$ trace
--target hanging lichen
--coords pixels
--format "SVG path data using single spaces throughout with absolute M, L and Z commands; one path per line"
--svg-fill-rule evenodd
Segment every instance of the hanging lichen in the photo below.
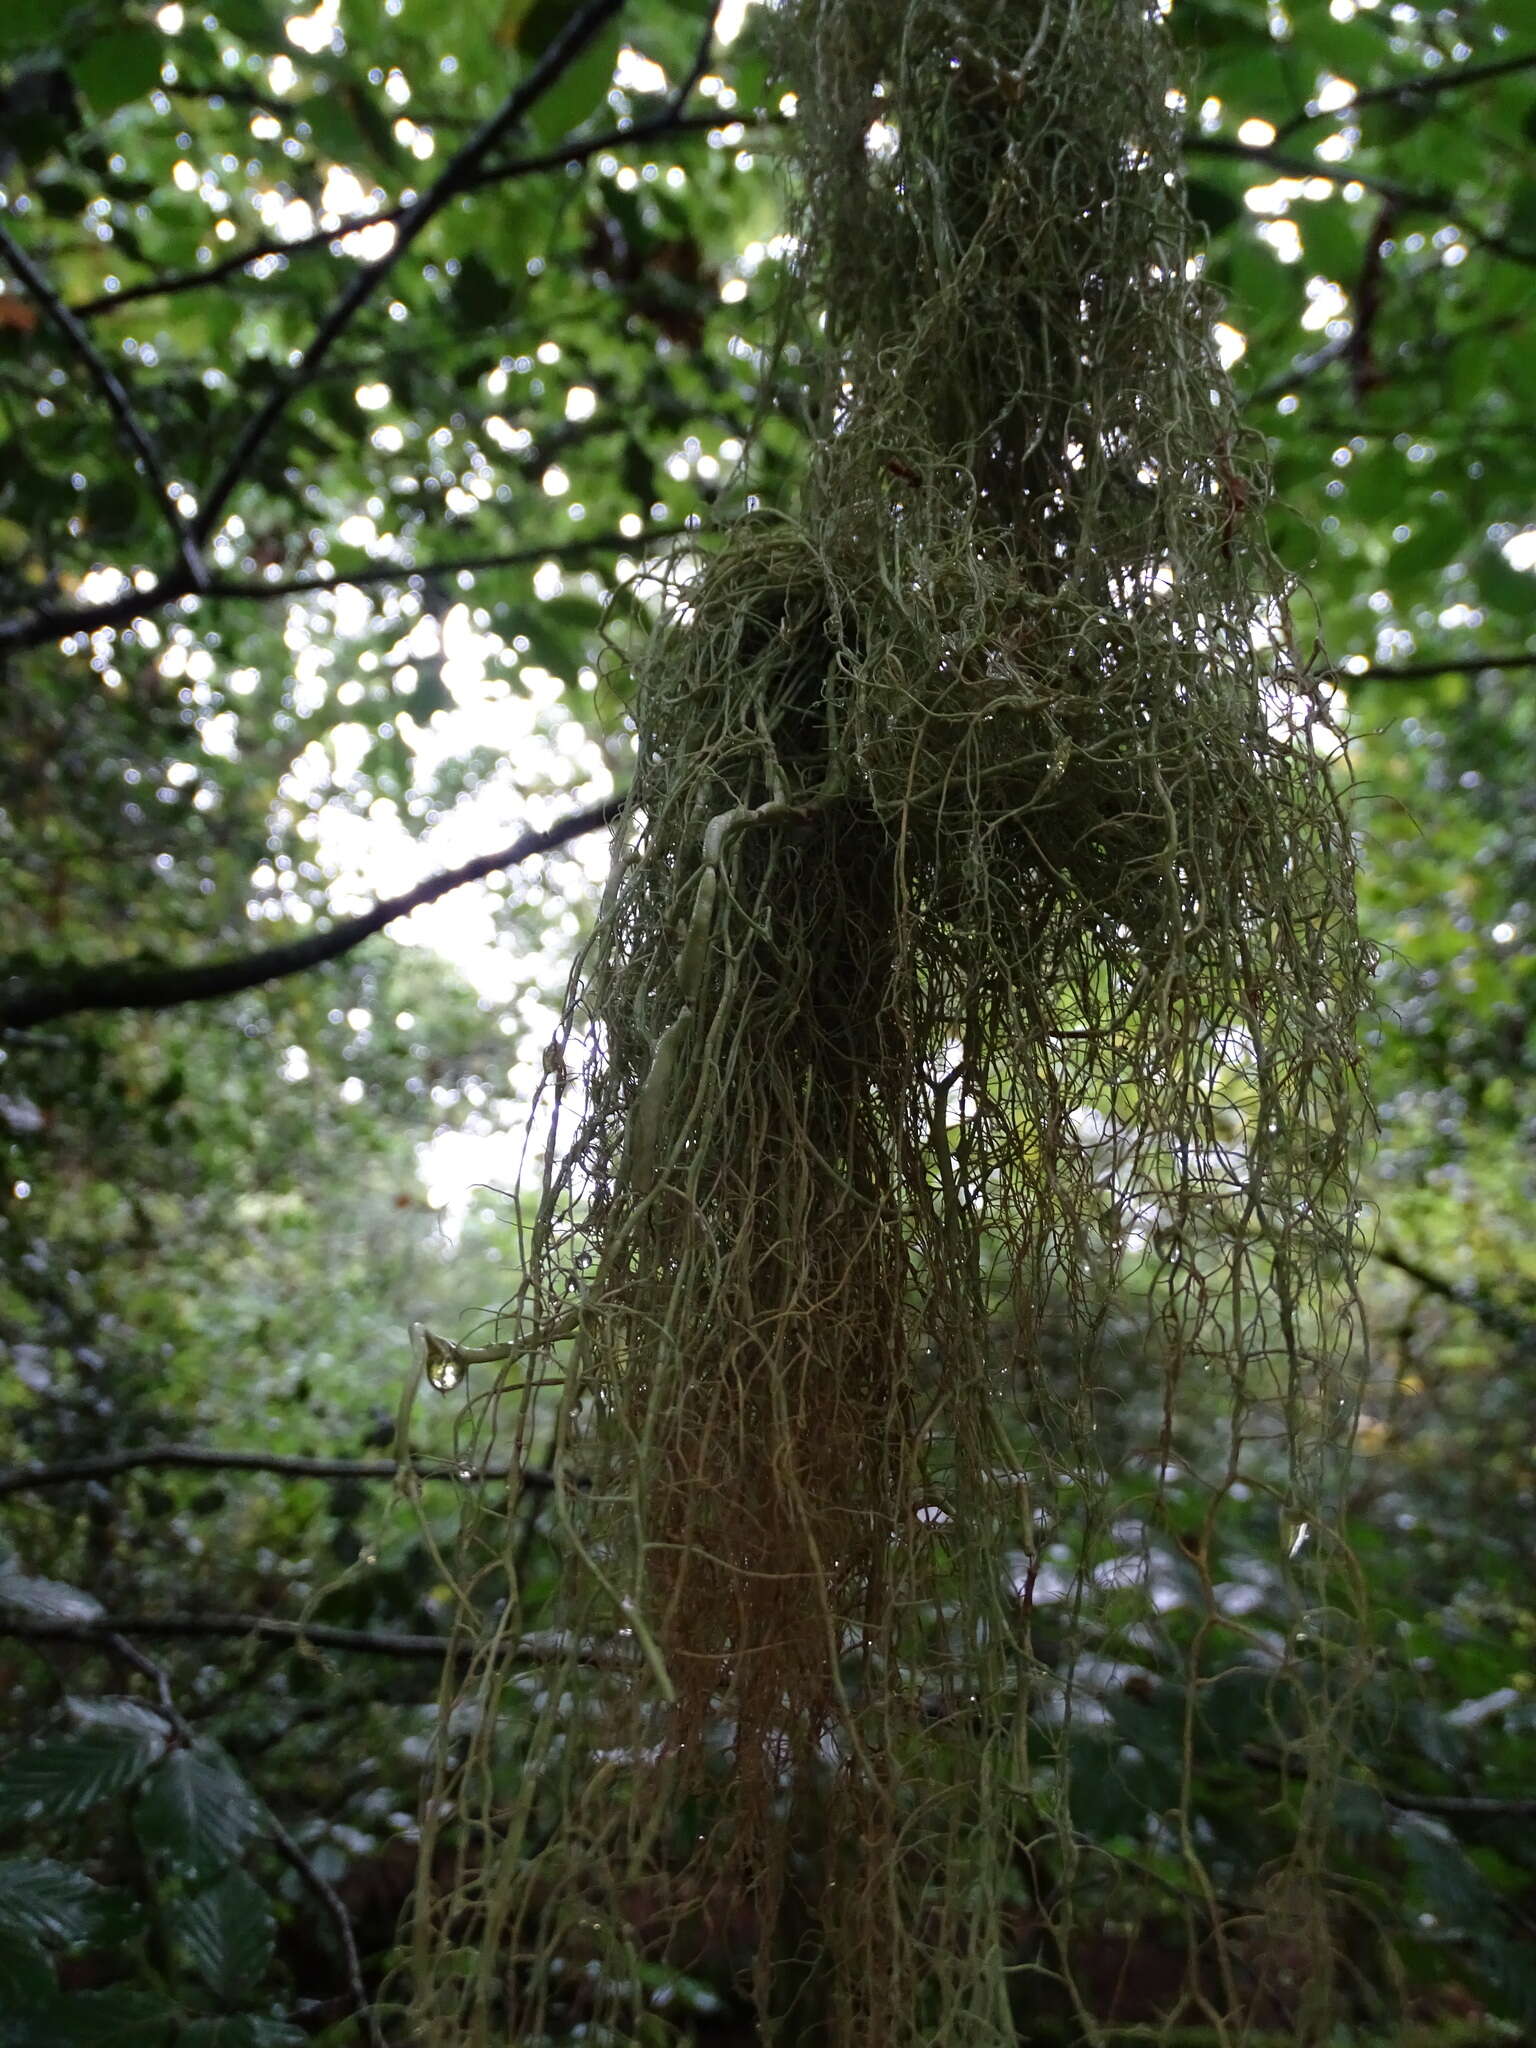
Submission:
M 1307 2039 L 1330 1999 L 1320 1860 L 1340 1634 L 1325 1614 L 1335 1453 L 1347 1434 L 1355 1020 L 1365 965 L 1353 925 L 1351 862 L 1312 687 L 1298 662 L 1183 213 L 1162 33 L 1133 0 L 800 0 L 776 21 L 800 182 L 796 295 L 816 339 L 818 426 L 800 512 L 742 519 L 673 603 L 639 667 L 637 766 L 615 868 L 550 1069 L 582 1075 L 560 1106 L 523 1281 L 502 1322 L 513 1357 L 479 1414 L 481 1451 L 519 1458 L 559 1377 L 555 1510 L 568 1566 L 553 1633 L 522 1637 L 511 1518 L 483 1512 L 465 1527 L 459 1584 L 465 1644 L 431 1801 L 416 1967 L 424 2040 L 664 2039 L 657 1971 L 733 1946 L 766 2041 L 1002 2047 L 1025 2009 L 1060 2011 L 1092 2039 L 1077 1930 L 1116 1881 L 1073 1817 L 1080 1732 L 1097 1714 L 1087 1663 L 1158 1640 L 1146 1679 L 1189 1700 L 1173 1784 L 1124 1864 L 1156 1863 L 1184 1937 L 1164 2015 L 1274 2017 Z M 1233 1487 L 1268 1490 L 1303 1643 L 1272 1645 L 1265 1692 L 1284 1806 L 1262 1895 L 1228 1901 L 1207 1869 L 1192 1792 L 1194 1733 L 1220 1620 L 1200 1546 Z M 1102 1568 L 1132 1495 L 1143 1554 L 1174 1479 L 1201 1504 L 1184 1542 L 1195 1618 L 1176 1641 L 1143 1578 Z M 1128 1314 L 1158 1381 L 1149 1433 L 1106 1471 L 1105 1361 Z M 1222 1385 L 1228 1426 L 1216 1450 L 1181 1433 L 1186 1389 L 1209 1405 Z M 1287 1988 L 1300 1942 L 1310 1990 Z

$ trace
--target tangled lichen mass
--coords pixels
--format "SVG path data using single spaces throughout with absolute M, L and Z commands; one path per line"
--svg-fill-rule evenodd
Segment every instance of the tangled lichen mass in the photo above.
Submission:
M 1318 1871 L 1334 1720 L 1347 1689 L 1333 1498 L 1350 1416 L 1351 1170 L 1359 1117 L 1354 1027 L 1366 971 L 1322 706 L 1296 654 L 1258 519 L 1263 493 L 1220 369 L 1179 184 L 1161 27 L 1133 0 L 798 0 L 774 18 L 782 74 L 797 92 L 798 316 L 815 334 L 815 440 L 801 505 L 746 517 L 720 540 L 639 664 L 637 769 L 610 885 L 569 1001 L 563 1060 L 585 1072 L 559 1113 L 497 1393 L 479 1405 L 480 1450 L 517 1462 L 552 1367 L 565 1373 L 554 1472 L 564 1555 L 555 1668 L 520 1669 L 514 1518 L 473 1509 L 460 1550 L 462 1661 L 427 1829 L 435 1876 L 418 1928 L 418 2007 L 428 2040 L 664 2039 L 657 1967 L 687 1971 L 732 1930 L 764 2040 L 856 2044 L 1012 2043 L 1023 2011 L 1050 2011 L 1095 2039 L 1074 1942 L 1078 1900 L 1119 1881 L 1073 1826 L 1084 1735 L 1104 1717 L 1092 1670 L 1127 1654 L 1189 1699 L 1184 1750 L 1124 1867 L 1157 1866 L 1184 1934 L 1182 1974 L 1163 2014 L 1318 2027 L 1330 1990 Z M 1268 1493 L 1298 1628 L 1262 1668 L 1285 1806 L 1267 1895 L 1232 1902 L 1210 1872 L 1189 1791 L 1202 1704 L 1235 1653 L 1200 1548 L 1234 1489 Z M 1162 1618 L 1149 1544 L 1176 1481 L 1188 1503 L 1180 1628 Z M 1107 1392 L 1125 1319 L 1139 1319 L 1161 1379 L 1123 1419 Z M 1180 1430 L 1183 1399 L 1225 1389 L 1226 1443 L 1194 1453 Z M 1106 1570 L 1115 1527 L 1140 1530 L 1142 1573 Z M 1311 1944 L 1306 1989 L 1286 1976 L 1298 1942 Z

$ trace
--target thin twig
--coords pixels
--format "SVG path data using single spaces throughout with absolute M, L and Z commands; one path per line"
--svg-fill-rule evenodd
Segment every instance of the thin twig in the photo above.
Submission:
M 635 537 L 613 534 L 595 534 L 479 556 L 415 563 L 372 564 L 352 571 L 300 577 L 269 583 L 216 579 L 195 590 L 184 574 L 163 579 L 146 592 L 130 587 L 118 596 L 89 606 L 47 607 L 0 623 L 0 656 L 153 617 L 192 595 L 211 602 L 276 600 L 350 586 L 362 587 L 452 576 L 463 571 L 487 571 L 552 560 L 575 559 L 613 549 L 642 546 L 649 541 L 675 537 L 694 530 L 685 523 L 654 528 Z
M 718 31 L 718 20 L 723 0 L 710 0 L 700 37 L 692 63 L 669 98 L 667 111 L 675 115 L 679 114 L 708 69 Z
M 1408 682 L 1432 679 L 1446 675 L 1476 675 L 1494 669 L 1521 670 L 1536 668 L 1536 652 L 1529 649 L 1491 650 L 1485 654 L 1426 659 L 1402 663 L 1374 663 L 1356 671 L 1338 667 L 1332 671 L 1333 679 L 1344 684 L 1363 681 Z
M 329 1478 L 351 1480 L 394 1480 L 402 1470 L 394 1459 L 356 1459 L 228 1450 L 184 1443 L 164 1444 L 99 1454 L 53 1464 L 34 1464 L 0 1472 L 0 1497 L 109 1478 L 139 1469 L 173 1469 L 268 1472 L 292 1478 Z M 502 1481 L 516 1474 L 524 1491 L 548 1492 L 554 1480 L 537 1466 L 521 1471 L 504 1463 L 485 1466 L 461 1465 L 417 1456 L 407 1469 L 420 1479 L 450 1479 L 473 1484 Z
M 390 250 L 360 270 L 320 325 L 291 374 L 283 378 L 249 419 L 200 509 L 193 530 L 200 544 L 218 530 L 229 502 L 274 427 L 402 257 L 433 219 L 465 188 L 494 149 L 554 85 L 603 26 L 620 12 L 625 0 L 586 0 L 555 38 L 528 76 L 450 161 L 443 172 L 401 218 Z
M 1511 1342 L 1529 1343 L 1536 1338 L 1536 1321 L 1493 1301 L 1479 1288 L 1470 1285 L 1465 1292 L 1459 1285 L 1388 1244 L 1377 1242 L 1372 1249 L 1372 1257 L 1414 1281 L 1429 1294 L 1470 1314 L 1487 1329 Z
M 499 852 L 480 856 L 308 937 L 254 953 L 182 968 L 138 960 L 74 967 L 45 984 L 29 984 L 15 980 L 0 986 L 0 1027 L 20 1028 L 83 1012 L 163 1008 L 219 998 L 296 974 L 337 959 L 392 922 L 470 882 L 547 853 L 614 822 L 624 801 L 617 795 L 570 814 L 544 830 L 530 832 Z
M 274 237 L 251 243 L 193 271 L 171 273 L 77 303 L 73 310 L 78 318 L 91 319 L 117 310 L 131 303 L 211 287 L 259 262 L 275 257 L 287 258 L 333 247 L 354 233 L 383 224 L 399 225 L 415 201 L 403 201 L 383 210 L 346 216 L 336 225 L 286 240 Z M 614 128 L 593 136 L 572 139 L 542 153 L 482 167 L 463 183 L 457 196 L 588 162 L 598 156 L 664 138 L 704 136 L 725 126 L 729 117 L 715 115 L 680 118 L 664 112 L 623 129 Z
M 1391 1790 L 1383 1793 L 1386 1804 L 1407 1810 L 1465 1818 L 1536 1818 L 1536 1798 L 1527 1797 L 1467 1796 L 1449 1795 L 1439 1796 Z
M 1352 163 L 1333 165 L 1290 155 L 1270 144 L 1246 144 L 1235 139 L 1195 134 L 1184 137 L 1185 153 L 1254 164 L 1270 169 L 1276 176 L 1299 180 L 1321 180 L 1336 187 L 1353 183 L 1406 211 L 1440 213 L 1454 210 L 1454 197 L 1443 192 L 1414 190 L 1358 168 Z
M 212 582 L 201 595 L 210 600 L 268 600 L 323 593 L 343 588 L 364 588 L 387 584 L 407 584 L 417 579 L 438 581 L 464 573 L 479 573 L 584 557 L 591 554 L 640 546 L 654 541 L 681 537 L 694 530 L 684 522 L 650 529 L 639 537 L 607 532 L 544 545 L 445 560 L 407 563 L 392 561 L 321 574 L 305 574 L 270 583 Z
M 158 1706 L 182 1746 L 191 1748 L 194 1738 L 192 1730 L 175 1706 L 168 1675 L 161 1666 L 121 1635 L 113 1633 L 104 1638 L 107 1647 L 119 1658 L 148 1679 L 155 1688 Z
M 1528 53 L 1481 64 L 1460 66 L 1355 92 L 1352 98 L 1341 106 L 1313 111 L 1305 109 L 1290 117 L 1276 129 L 1276 140 L 1283 140 L 1302 127 L 1322 119 L 1337 121 L 1365 106 L 1387 102 L 1403 105 L 1504 76 L 1536 68 L 1536 54 Z
M 1306 382 L 1349 354 L 1353 337 L 1351 332 L 1330 340 L 1319 348 L 1294 360 L 1290 368 L 1243 397 L 1242 404 L 1245 409 L 1272 402 L 1291 393 L 1297 385 Z
M 266 1815 L 266 1831 L 275 1848 L 322 1904 L 336 1930 L 342 1949 L 350 1996 L 358 2019 L 365 2031 L 370 2048 L 386 2048 L 385 2036 L 372 2000 L 368 1996 L 350 1915 L 340 1896 L 318 1870 L 286 1828 L 268 1811 Z
M 196 539 L 173 498 L 156 445 L 143 424 L 124 385 L 94 345 L 88 333 L 7 228 L 0 221 L 0 253 L 76 355 L 107 406 L 131 457 L 140 465 L 173 540 L 189 588 L 198 589 L 206 580 Z

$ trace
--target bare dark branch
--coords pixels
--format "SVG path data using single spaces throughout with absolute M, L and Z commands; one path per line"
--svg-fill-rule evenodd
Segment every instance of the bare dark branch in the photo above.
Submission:
M 1391 103 L 1407 107 L 1448 92 L 1457 91 L 1499 77 L 1536 69 L 1536 54 L 1527 53 L 1481 64 L 1467 64 L 1358 91 L 1342 106 L 1312 111 L 1304 109 L 1286 120 L 1276 131 L 1276 140 L 1284 140 L 1301 128 L 1321 119 L 1336 122 L 1349 117 L 1358 109 L 1374 104 Z
M 473 1646 L 466 1639 L 355 1628 L 242 1613 L 183 1615 L 104 1616 L 90 1621 L 43 1620 L 0 1612 L 0 1638 L 40 1642 L 61 1641 L 109 1646 L 113 1637 L 143 1637 L 166 1640 L 236 1639 L 268 1641 L 403 1659 L 441 1662 L 450 1657 L 470 1656 Z M 528 1664 L 571 1660 L 569 1644 L 553 1635 L 523 1637 L 515 1654 Z M 592 1646 L 578 1655 L 578 1662 L 600 1668 L 625 1668 L 633 1659 L 623 1647 Z
M 1455 202 L 1446 192 L 1413 190 L 1359 168 L 1353 162 L 1335 165 L 1289 154 L 1270 144 L 1247 144 L 1232 138 L 1186 134 L 1183 145 L 1186 154 L 1256 164 L 1278 176 L 1302 180 L 1323 180 L 1338 187 L 1351 182 L 1406 211 L 1442 213 L 1452 211 Z
M 330 1478 L 350 1480 L 394 1480 L 402 1470 L 394 1459 L 363 1459 L 224 1450 L 214 1447 L 186 1444 L 163 1444 L 87 1456 L 50 1465 L 28 1465 L 0 1472 L 0 1497 L 23 1492 L 49 1490 L 87 1481 L 100 1480 L 143 1469 L 268 1472 L 291 1478 Z M 449 1479 L 468 1484 L 502 1481 L 517 1475 L 522 1491 L 548 1492 L 555 1484 L 550 1473 L 538 1467 L 521 1471 L 502 1462 L 480 1467 L 416 1457 L 408 1469 L 419 1479 Z
M 1373 681 L 1400 683 L 1427 680 L 1450 675 L 1472 676 L 1495 670 L 1525 670 L 1536 668 L 1536 649 L 1491 650 L 1473 655 L 1460 655 L 1398 663 L 1373 663 L 1355 671 L 1340 667 L 1332 671 L 1334 678 L 1343 684 Z
M 1391 1245 L 1379 1242 L 1373 1247 L 1372 1257 L 1412 1280 L 1428 1294 L 1466 1312 L 1491 1332 L 1511 1342 L 1528 1345 L 1536 1339 L 1536 1321 L 1492 1299 L 1475 1285 L 1464 1288 Z
M 266 582 L 215 579 L 196 590 L 184 575 L 167 577 L 146 591 L 130 588 L 117 597 L 87 607 L 47 607 L 0 623 L 0 656 L 147 619 L 192 596 L 208 602 L 278 600 L 350 586 L 406 585 L 417 579 L 440 579 L 464 572 L 481 572 L 584 557 L 676 537 L 693 530 L 686 522 L 651 529 L 635 537 L 611 533 L 591 534 L 484 555 L 418 563 L 382 562 L 355 569 Z
M 439 581 L 462 574 L 538 565 L 544 562 L 579 559 L 597 553 L 614 552 L 662 539 L 678 538 L 693 530 L 684 523 L 652 528 L 636 538 L 616 533 L 593 534 L 569 540 L 435 562 L 406 563 L 385 561 L 347 570 L 303 575 L 269 583 L 246 583 L 224 580 L 211 583 L 202 595 L 211 600 L 269 600 L 323 593 L 345 587 L 364 588 L 391 584 L 404 586 L 418 580 Z
M 390 923 L 472 881 L 555 850 L 616 820 L 624 799 L 615 796 L 571 814 L 545 830 L 529 832 L 508 847 L 427 879 L 416 887 L 307 937 L 259 952 L 191 966 L 171 966 L 142 959 L 72 968 L 48 983 L 29 985 L 15 977 L 0 986 L 0 1028 L 19 1029 L 80 1012 L 163 1008 L 216 999 L 317 967 L 345 954 Z
M 209 288 L 271 257 L 289 258 L 324 249 L 333 249 L 353 233 L 382 224 L 399 226 L 416 202 L 404 201 L 379 211 L 348 216 L 334 226 L 287 240 L 270 237 L 247 245 L 195 270 L 171 273 L 77 303 L 73 310 L 79 319 L 96 318 L 136 302 Z M 494 186 L 587 163 L 593 158 L 664 138 L 701 137 L 722 127 L 719 115 L 684 117 L 665 111 L 650 118 L 594 135 L 570 140 L 539 154 L 483 166 L 461 185 L 458 198 Z
M 94 344 L 77 317 L 67 307 L 42 272 L 1 222 L 0 253 L 77 357 L 108 408 L 132 460 L 141 468 L 172 538 L 188 588 L 197 589 L 206 581 L 195 536 L 172 497 L 158 450 L 136 410 L 125 387 Z

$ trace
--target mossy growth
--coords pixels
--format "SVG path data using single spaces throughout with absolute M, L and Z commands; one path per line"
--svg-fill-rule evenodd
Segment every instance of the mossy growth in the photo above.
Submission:
M 1180 179 L 1161 25 L 1131 0 L 801 0 L 773 18 L 785 80 L 797 89 L 795 318 L 815 339 L 817 428 L 800 506 L 743 518 L 679 579 L 637 670 L 638 764 L 598 925 L 573 983 L 549 1090 L 561 1093 L 523 1280 L 502 1321 L 514 1355 L 477 1412 L 476 1454 L 519 1457 L 559 1381 L 554 1502 L 568 1572 L 536 1641 L 522 1633 L 511 1514 L 472 1513 L 458 1561 L 463 1631 L 432 1795 L 415 1966 L 424 2040 L 660 2040 L 687 2026 L 671 1972 L 725 1950 L 766 2042 L 1003 2048 L 1033 2002 L 1096 2037 L 1077 1933 L 1115 1856 L 1176 1904 L 1185 1957 L 1157 2024 L 1272 2025 L 1314 2039 L 1335 2002 L 1323 1846 L 1349 1662 L 1333 1499 L 1351 1412 L 1352 1165 L 1360 1117 L 1354 1026 L 1365 982 L 1335 741 L 1289 630 L 1284 583 L 1262 540 L 1263 485 L 1218 364 Z M 1268 1492 L 1294 1631 L 1268 1650 L 1264 1708 L 1285 1756 L 1264 1883 L 1234 1901 L 1208 1856 L 1192 1794 L 1195 1718 L 1228 1632 L 1199 1547 L 1234 1487 Z M 1182 1711 L 1140 1838 L 1090 1845 L 1074 1817 L 1082 1733 L 1107 1713 L 1092 1673 L 1117 1660 Z M 1149 1330 L 1149 1431 L 1121 1472 L 1101 1454 L 1106 1345 L 1128 1305 Z M 1149 1559 L 1175 1478 L 1195 1513 L 1182 1632 L 1163 1626 Z M 1144 1571 L 1105 1575 L 1104 1547 L 1134 1497 Z M 1209 1415 L 1219 1386 L 1227 1425 L 1186 1436 L 1191 1389 Z

